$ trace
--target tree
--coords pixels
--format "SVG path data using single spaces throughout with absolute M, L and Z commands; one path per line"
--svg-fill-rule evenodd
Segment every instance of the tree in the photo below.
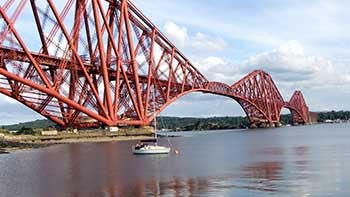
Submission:
M 7 134 L 9 134 L 9 131 L 6 129 L 2 127 L 1 129 L 0 127 L 0 133 Z
M 36 134 L 34 130 L 32 128 L 22 127 L 22 128 L 18 130 L 15 134 L 18 135 L 34 135 Z

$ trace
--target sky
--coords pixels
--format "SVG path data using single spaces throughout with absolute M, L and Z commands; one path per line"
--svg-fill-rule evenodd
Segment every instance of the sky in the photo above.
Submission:
M 167 0 L 135 0 L 134 2 L 160 29 L 178 47 L 209 80 L 232 84 L 248 73 L 256 69 L 263 69 L 271 75 L 285 100 L 289 100 L 295 89 L 301 90 L 311 111 L 350 110 L 350 87 L 350 70 L 348 66 L 350 62 L 350 33 L 350 14 L 347 9 L 350 5 L 350 1 L 332 0 L 334 1 L 312 0 L 308 1 L 296 0 L 284 1 L 270 0 L 252 1 L 254 0 L 238 1 L 223 0 L 219 1 L 207 0 L 203 1 Z M 226 116 L 243 115 L 244 113 L 238 104 L 230 98 L 198 94 L 187 95 L 166 109 L 162 114 L 181 116 Z
M 195 67 L 204 74 L 208 80 L 224 82 L 228 84 L 232 84 L 250 72 L 256 69 L 262 69 L 270 74 L 285 100 L 289 100 L 295 89 L 302 91 L 311 111 L 350 110 L 350 70 L 349 66 L 350 60 L 350 23 L 349 0 L 334 0 L 330 1 L 318 0 L 286 0 L 282 1 L 274 0 L 252 0 L 238 1 L 224 0 L 218 1 L 206 0 L 133 0 L 134 4 L 190 59 Z M 206 117 L 213 116 L 236 116 L 245 114 L 237 102 L 229 98 L 199 93 L 193 93 L 183 97 L 168 107 L 161 115 Z M 37 119 L 42 117 L 24 106 L 4 96 L 0 96 L 0 124 L 7 124 Z

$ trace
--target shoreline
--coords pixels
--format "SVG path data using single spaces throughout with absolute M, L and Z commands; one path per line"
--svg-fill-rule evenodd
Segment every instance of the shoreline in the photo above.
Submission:
M 39 144 L 32 144 L 16 142 L 11 141 L 1 140 L 0 143 L 0 155 L 3 154 L 8 154 L 10 153 L 18 150 L 33 149 L 46 147 L 49 145 Z
M 107 132 L 99 130 L 92 131 L 88 131 L 76 133 L 60 133 L 57 135 L 46 136 L 40 135 L 3 135 L 0 136 L 0 154 L 7 154 L 13 152 L 17 150 L 30 149 L 41 148 L 57 144 L 87 143 L 109 142 L 126 141 L 138 140 L 149 139 L 153 138 L 153 132 L 149 130 L 141 129 L 141 130 L 130 132 Z

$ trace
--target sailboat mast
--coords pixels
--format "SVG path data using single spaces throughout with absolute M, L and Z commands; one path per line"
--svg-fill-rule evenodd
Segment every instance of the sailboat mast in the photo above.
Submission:
M 156 113 L 156 104 L 155 91 L 155 87 L 153 90 L 153 109 L 154 113 L 153 111 L 154 115 L 154 123 L 155 137 L 157 140 L 157 128 Z

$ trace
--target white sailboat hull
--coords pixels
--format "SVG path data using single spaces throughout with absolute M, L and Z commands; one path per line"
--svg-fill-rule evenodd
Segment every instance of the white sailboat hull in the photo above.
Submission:
M 152 145 L 147 145 L 147 146 L 137 149 L 136 149 L 134 145 L 132 148 L 134 154 L 168 154 L 170 152 L 171 148 L 162 146 Z
M 143 143 L 141 139 L 141 143 L 136 145 L 132 147 L 132 150 L 134 154 L 146 155 L 153 154 L 167 154 L 170 152 L 171 148 L 162 146 L 158 146 L 156 142 L 157 142 L 157 128 L 156 109 L 156 104 L 153 105 L 154 127 L 154 135 L 155 139 L 151 140 L 154 142 L 154 145 L 148 144 L 143 144 Z M 153 90 L 153 99 L 155 102 L 155 90 Z M 144 141 L 146 141 L 147 140 L 142 140 Z

